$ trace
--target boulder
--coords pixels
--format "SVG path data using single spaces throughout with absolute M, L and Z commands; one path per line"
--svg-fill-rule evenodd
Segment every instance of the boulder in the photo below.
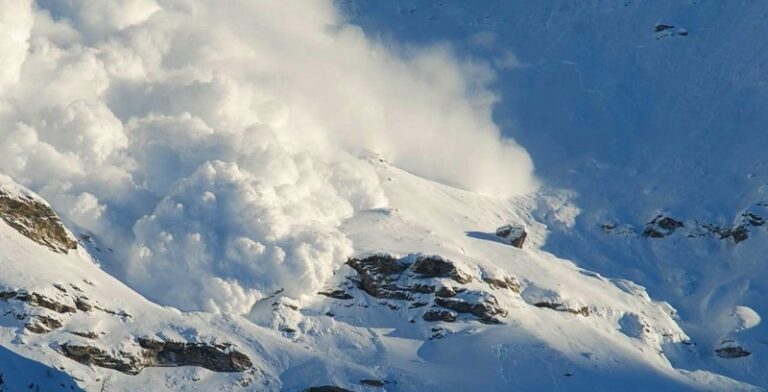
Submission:
M 517 248 L 522 248 L 528 234 L 524 225 L 506 225 L 500 227 L 496 229 L 495 235 L 503 239 L 508 243 L 513 246 Z

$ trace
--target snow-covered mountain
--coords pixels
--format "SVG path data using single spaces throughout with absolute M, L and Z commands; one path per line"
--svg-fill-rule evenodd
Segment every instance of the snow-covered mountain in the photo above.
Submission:
M 768 386 L 765 310 L 768 223 L 763 96 L 763 66 L 768 59 L 760 41 L 768 6 L 750 2 L 665 1 L 571 2 L 394 0 L 277 1 L 149 0 L 94 1 L 0 0 L 0 175 L 0 390 L 298 391 L 763 390 Z
M 294 298 L 279 292 L 260 301 L 244 316 L 179 311 L 154 304 L 104 272 L 91 255 L 110 251 L 96 247 L 97 238 L 81 236 L 76 244 L 40 198 L 6 179 L 2 185 L 1 205 L 22 205 L 35 207 L 3 209 L 2 238 L 2 343 L 6 350 L 1 372 L 10 391 L 32 386 L 47 390 L 60 384 L 95 391 L 106 381 L 110 390 L 136 390 L 152 384 L 151 390 L 301 390 L 314 386 L 334 385 L 352 390 L 373 390 L 381 383 L 386 390 L 547 389 L 551 388 L 612 390 L 633 383 L 641 390 L 652 386 L 669 389 L 750 389 L 745 385 L 710 372 L 676 369 L 669 361 L 667 352 L 686 352 L 692 343 L 678 324 L 676 312 L 669 304 L 652 300 L 643 288 L 625 279 L 604 277 L 539 249 L 546 236 L 546 229 L 529 215 L 536 201 L 528 196 L 505 201 L 441 185 L 407 173 L 373 156 L 365 160 L 383 181 L 390 207 L 365 211 L 344 223 L 343 230 L 355 242 L 355 254 L 318 293 Z M 495 236 L 494 229 L 506 223 L 526 225 L 528 236 L 520 249 Z M 19 369 L 18 358 L 28 358 L 41 364 Z M 40 239 L 34 234 L 55 232 L 66 236 Z M 36 216 L 24 212 L 33 209 L 42 212 Z

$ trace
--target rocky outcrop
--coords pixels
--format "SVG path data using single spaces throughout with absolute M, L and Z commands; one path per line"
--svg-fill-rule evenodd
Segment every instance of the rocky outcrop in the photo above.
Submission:
M 737 244 L 749 239 L 754 229 L 761 228 L 768 231 L 768 202 L 760 202 L 739 214 L 732 225 L 720 225 L 697 221 L 690 221 L 688 225 L 680 220 L 664 214 L 658 215 L 648 222 L 639 235 L 645 238 L 658 239 L 664 238 L 681 231 L 688 238 L 710 237 L 723 240 L 731 240 Z M 630 226 L 612 222 L 600 225 L 603 232 L 607 234 L 630 236 L 636 236 L 636 230 Z
M 752 353 L 739 346 L 730 346 L 716 349 L 715 352 L 719 357 L 728 359 L 732 359 L 744 357 L 751 355 Z
M 41 314 L 36 315 L 29 315 L 24 327 L 29 331 L 34 333 L 41 334 L 50 332 L 59 328 L 63 325 L 61 321 L 54 317 L 47 315 Z
M 242 372 L 252 367 L 252 362 L 246 355 L 238 351 L 231 344 L 217 344 L 164 341 L 145 338 L 141 338 L 136 341 L 140 349 L 135 352 L 120 351 L 113 353 L 94 345 L 70 343 L 61 344 L 58 348 L 60 353 L 81 363 L 115 370 L 128 374 L 134 375 L 138 374 L 147 367 L 169 367 L 192 366 L 202 367 L 215 372 Z
M 389 383 L 385 380 L 375 379 L 364 379 L 360 380 L 360 383 L 367 386 L 376 387 L 384 387 L 384 386 Z
M 76 361 L 86 365 L 91 365 L 116 370 L 128 374 L 134 375 L 139 374 L 144 367 L 141 358 L 133 354 L 124 352 L 119 352 L 114 354 L 95 346 L 69 343 L 59 345 L 58 349 L 60 353 Z
M 657 215 L 654 219 L 647 223 L 646 226 L 641 235 L 647 238 L 662 238 L 670 235 L 678 229 L 684 227 L 684 223 L 664 215 Z
M 345 291 L 340 289 L 337 289 L 333 290 L 326 290 L 318 292 L 319 295 L 322 295 L 331 298 L 337 299 L 346 300 L 354 298 L 354 297 Z
M 561 303 L 545 302 L 538 302 L 533 304 L 536 307 L 549 309 L 557 311 L 570 313 L 572 314 L 581 315 L 586 317 L 590 315 L 589 307 L 584 306 L 576 308 L 569 307 Z
M 473 315 L 478 318 L 481 322 L 488 323 L 500 323 L 500 320 L 496 319 L 495 316 L 506 316 L 507 312 L 499 306 L 498 302 L 495 297 L 484 295 L 481 293 L 476 293 L 475 297 L 482 298 L 474 301 L 466 300 L 462 298 L 435 298 L 435 304 L 441 307 L 452 310 L 459 313 L 468 313 Z
M 512 291 L 516 293 L 520 293 L 522 286 L 520 282 L 515 278 L 511 276 L 504 276 L 500 277 L 490 276 L 483 276 L 483 281 L 489 284 L 491 287 L 499 289 L 507 289 Z
M 461 272 L 453 262 L 446 260 L 439 256 L 419 256 L 410 268 L 419 278 L 449 278 L 454 280 L 459 283 L 468 283 L 472 281 L 472 277 L 466 274 Z
M 77 240 L 72 236 L 52 209 L 45 203 L 29 195 L 21 194 L 0 187 L 0 218 L 20 233 L 41 245 L 45 246 L 56 252 L 65 254 L 72 250 L 77 248 Z
M 14 300 L 24 302 L 35 307 L 40 307 L 51 310 L 58 313 L 76 313 L 76 308 L 75 307 L 58 300 L 53 299 L 44 295 L 36 293 L 30 293 L 25 290 L 6 290 L 0 292 L 0 300 L 7 302 L 10 300 Z
M 310 387 L 304 390 L 304 392 L 353 392 L 347 389 L 335 386 L 316 386 L 314 387 Z
M 155 340 L 146 338 L 139 338 L 138 343 L 144 349 L 145 367 L 164 367 L 193 366 L 202 367 L 215 372 L 242 372 L 252 367 L 252 363 L 248 356 L 238 351 L 230 344 L 214 344 L 191 342 L 193 343 Z
M 511 245 L 517 248 L 522 248 L 524 244 L 528 234 L 524 225 L 506 225 L 500 227 L 496 229 L 495 235 Z
M 441 321 L 446 322 L 455 322 L 459 316 L 454 312 L 445 310 L 435 309 L 431 309 L 426 312 L 422 315 L 423 320 L 431 322 Z
M 349 278 L 360 289 L 371 296 L 382 299 L 412 302 L 408 306 L 382 302 L 391 309 L 418 309 L 431 304 L 432 308 L 426 310 L 420 315 L 423 320 L 433 322 L 437 321 L 454 322 L 463 314 L 483 323 L 500 323 L 499 317 L 507 316 L 507 311 L 503 309 L 494 295 L 490 291 L 496 289 L 505 289 L 519 293 L 520 283 L 512 276 L 500 272 L 488 277 L 484 271 L 481 286 L 485 286 L 487 290 L 477 290 L 475 285 L 471 289 L 467 285 L 478 280 L 471 273 L 465 272 L 453 261 L 434 255 L 411 255 L 401 258 L 381 254 L 372 256 L 350 259 L 347 264 L 358 274 Z
M 389 255 L 375 255 L 362 258 L 352 258 L 346 263 L 358 273 L 355 281 L 358 287 L 370 295 L 377 298 L 396 299 L 411 299 L 411 292 L 406 288 L 397 286 L 396 282 L 400 280 L 401 274 L 407 270 L 409 265 Z

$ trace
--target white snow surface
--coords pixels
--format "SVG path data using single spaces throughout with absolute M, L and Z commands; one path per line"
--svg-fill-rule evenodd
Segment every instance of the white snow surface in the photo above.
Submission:
M 768 230 L 752 226 L 745 242 L 699 235 L 703 225 L 737 225 L 750 210 L 768 217 L 764 70 L 768 62 L 764 42 L 768 7 L 764 2 L 665 1 L 571 2 L 402 0 L 270 1 L 154 0 L 0 0 L 0 186 L 4 191 L 39 198 L 17 182 L 44 196 L 76 235 L 87 234 L 78 250 L 62 256 L 27 239 L 0 220 L 0 291 L 24 289 L 67 301 L 80 288 L 99 306 L 131 317 L 96 311 L 62 317 L 64 326 L 46 334 L 32 334 L 7 311 L 44 312 L 13 301 L 0 302 L 0 373 L 8 390 L 78 388 L 97 391 L 107 379 L 111 390 L 299 390 L 316 385 L 335 385 L 357 391 L 372 390 L 361 379 L 386 380 L 383 391 L 535 390 L 764 390 L 768 385 L 764 315 L 768 313 Z M 406 258 L 439 254 L 473 279 L 457 299 L 495 298 L 506 312 L 499 325 L 485 325 L 463 314 L 453 323 L 428 323 L 404 301 L 374 299 L 349 283 L 355 273 L 343 261 L 380 252 Z M 136 337 L 233 343 L 253 360 L 254 370 L 226 375 L 194 367 L 146 369 L 137 377 L 80 364 L 56 352 L 59 343 L 89 341 L 73 333 L 87 330 L 100 333 L 94 344 L 113 352 L 136 350 Z M 661 239 L 640 236 L 645 224 L 660 213 L 675 217 L 685 226 Z M 523 250 L 502 243 L 492 231 L 504 224 L 524 225 L 529 233 Z M 514 277 L 522 285 L 520 294 L 487 286 L 482 277 Z M 715 349 L 746 347 L 749 357 L 721 358 Z M 354 296 L 349 300 L 332 299 L 315 293 L 341 287 Z
M 529 198 L 502 200 L 446 186 L 414 176 L 373 156 L 359 161 L 378 175 L 391 208 L 363 210 L 340 227 L 355 245 L 355 254 L 384 252 L 396 255 L 437 254 L 456 263 L 462 271 L 475 279 L 467 287 L 481 290 L 480 276 L 504 274 L 518 278 L 525 288 L 522 296 L 507 290 L 489 291 L 508 312 L 500 325 L 486 325 L 463 317 L 455 323 L 429 323 L 418 318 L 422 309 L 409 309 L 406 302 L 395 310 L 357 289 L 352 300 L 340 301 L 317 295 L 294 297 L 279 294 L 258 302 L 246 318 L 234 314 L 188 313 L 154 304 L 103 271 L 85 249 L 90 248 L 96 258 L 109 251 L 87 242 L 68 255 L 53 253 L 0 222 L 0 287 L 38 293 L 67 302 L 73 294 L 84 294 L 100 307 L 132 315 L 126 318 L 100 311 L 80 312 L 64 318 L 63 328 L 37 335 L 21 328 L 12 316 L 4 315 L 0 330 L 5 359 L 0 365 L 5 381 L 15 388 L 34 382 L 44 387 L 61 383 L 93 391 L 107 379 L 111 390 L 136 390 L 152 384 L 152 390 L 302 390 L 308 386 L 333 385 L 363 391 L 362 379 L 387 380 L 386 390 L 400 391 L 485 389 L 642 390 L 653 387 L 680 390 L 753 390 L 750 386 L 712 373 L 675 369 L 664 354 L 668 346 L 678 347 L 687 339 L 669 305 L 651 300 L 641 287 L 601 276 L 538 249 L 546 235 L 545 227 L 532 219 L 528 210 L 535 203 Z M 150 368 L 135 376 L 80 364 L 55 352 L 59 343 L 86 342 L 113 350 L 136 350 L 134 339 L 143 335 L 163 339 L 232 343 L 251 358 L 256 369 L 247 373 L 216 373 L 197 368 Z M 513 248 L 494 236 L 493 230 L 505 222 L 523 223 L 528 227 L 530 242 L 524 249 Z M 548 295 L 569 306 L 588 306 L 589 317 L 532 306 L 531 301 L 543 300 Z M 344 282 L 352 271 L 344 265 L 325 283 L 329 288 Z M 627 333 L 626 318 L 642 320 L 647 329 Z M 94 342 L 70 333 L 94 331 L 101 335 Z M 435 328 L 442 328 L 443 338 L 430 340 Z M 24 360 L 35 363 L 15 371 Z M 529 297 L 528 292 L 550 293 Z M 13 299 L 0 306 L 15 306 Z M 52 376 L 40 377 L 46 368 Z M 164 279 L 175 279 L 172 272 Z

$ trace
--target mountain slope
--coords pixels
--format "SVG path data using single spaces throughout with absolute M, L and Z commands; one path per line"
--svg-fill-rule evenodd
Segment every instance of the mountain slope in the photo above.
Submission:
M 362 212 L 345 223 L 342 230 L 354 240 L 358 264 L 341 265 L 323 294 L 290 298 L 279 293 L 258 303 L 246 317 L 201 313 L 183 313 L 151 303 L 99 269 L 85 249 L 99 240 L 92 237 L 68 253 L 59 253 L 33 241 L 5 223 L 0 224 L 2 259 L 0 279 L 4 291 L 35 293 L 48 300 L 22 301 L 14 297 L 3 301 L 2 345 L 17 354 L 62 370 L 72 377 L 68 382 L 90 391 L 108 379 L 112 390 L 131 390 L 149 384 L 170 390 L 222 388 L 226 390 L 302 390 L 310 386 L 335 385 L 354 390 L 370 390 L 379 382 L 388 390 L 435 390 L 560 388 L 570 390 L 611 390 L 631 384 L 638 390 L 650 388 L 749 390 L 748 386 L 708 372 L 675 370 L 664 353 L 686 349 L 687 336 L 678 326 L 671 306 L 651 300 L 642 288 L 626 280 L 605 278 L 538 249 L 547 233 L 528 213 L 535 203 L 529 198 L 506 201 L 459 190 L 414 176 L 372 156 L 364 158 L 382 180 L 391 207 Z M 222 373 L 197 366 L 140 369 L 139 375 L 104 368 L 105 362 L 92 355 L 79 364 L 65 347 L 95 347 L 120 360 L 148 354 L 142 339 L 192 344 L 225 345 L 247 357 L 253 367 L 229 369 Z M 360 285 L 365 264 L 373 254 L 392 255 L 386 266 L 401 266 L 394 286 L 387 275 L 373 275 L 371 286 Z M 529 234 L 522 250 L 505 243 L 491 232 L 504 223 L 525 224 Z M 0 370 L 13 385 L 54 385 L 58 380 L 41 380 L 32 372 L 17 374 L 7 364 Z M 40 200 L 6 178 L 3 189 L 23 200 Z M 47 317 L 59 320 L 41 331 L 28 326 Z M 69 306 L 75 310 L 54 312 L 45 302 Z M 432 312 L 444 321 L 431 321 L 425 314 Z M 374 291 L 370 287 L 389 283 L 386 290 Z M 194 352 L 188 358 L 179 365 L 194 364 Z M 85 295 L 90 309 L 77 301 Z M 408 296 L 388 295 L 402 289 Z
M 384 2 L 336 1 L 368 34 L 394 38 L 399 42 L 449 41 L 457 52 L 496 70 L 495 88 L 502 97 L 494 118 L 531 153 L 540 175 L 549 188 L 539 197 L 543 200 L 562 200 L 554 206 L 569 206 L 577 212 L 569 222 L 558 218 L 547 205 L 533 214 L 551 230 L 544 249 L 604 275 L 630 278 L 646 287 L 653 298 L 666 300 L 680 311 L 680 324 L 698 345 L 673 362 L 682 367 L 707 369 L 765 387 L 768 383 L 764 363 L 766 325 L 759 318 L 767 312 L 764 225 L 744 219 L 748 212 L 763 220 L 767 175 L 764 156 L 767 112 L 762 104 L 767 91 L 764 70 L 768 60 L 764 39 L 766 4 L 751 2 L 667 1 L 511 2 L 483 1 L 470 3 L 423 0 Z M 661 229 L 659 237 L 642 235 L 665 217 L 679 223 L 681 228 Z M 734 359 L 717 354 L 739 346 L 751 355 Z

